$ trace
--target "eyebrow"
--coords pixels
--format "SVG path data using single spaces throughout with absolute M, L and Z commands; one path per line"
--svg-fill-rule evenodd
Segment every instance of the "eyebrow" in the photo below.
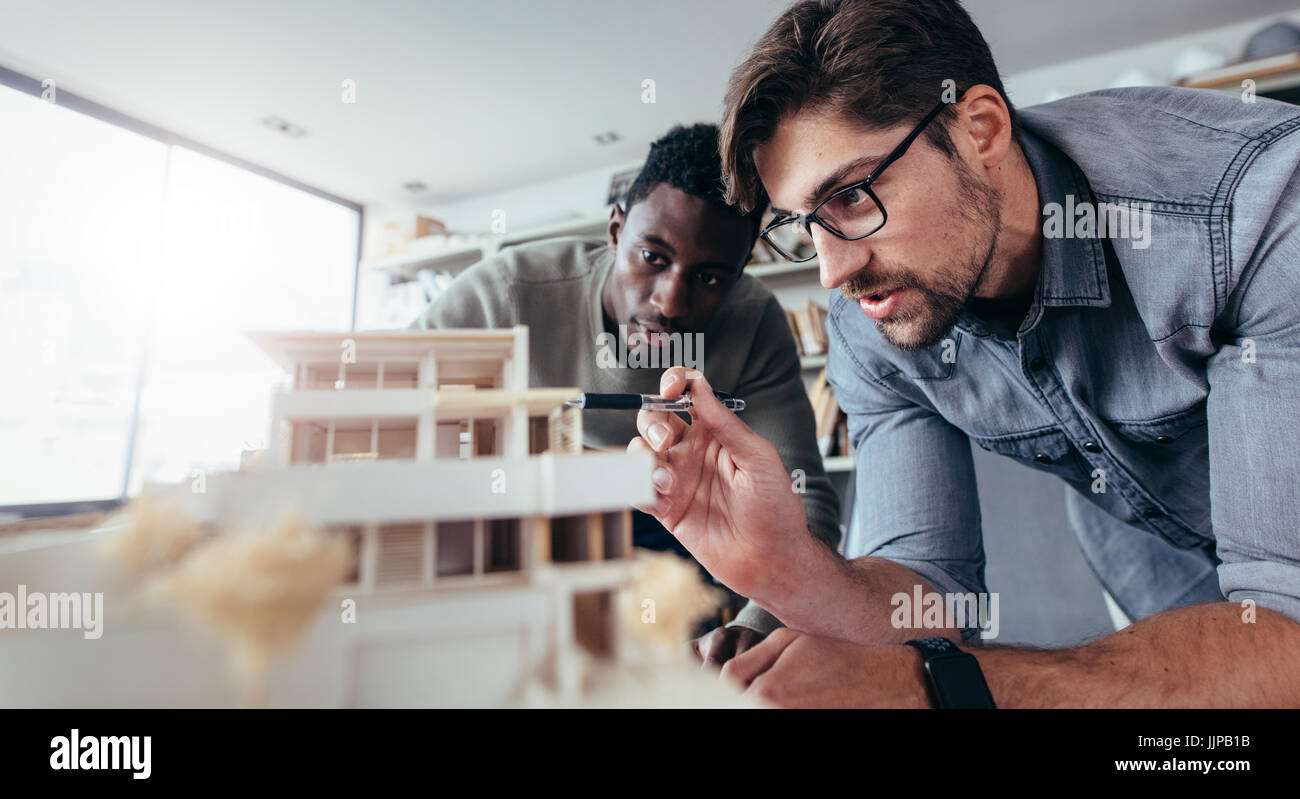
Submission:
M 874 155 L 859 158 L 840 166 L 829 174 L 811 191 L 805 196 L 804 203 L 806 207 L 815 206 L 820 198 L 845 181 L 848 176 L 864 169 L 869 171 L 875 168 L 886 157 L 882 155 Z M 790 211 L 772 206 L 771 211 L 778 216 L 790 216 Z
M 661 248 L 667 251 L 671 255 L 676 255 L 675 249 L 666 241 L 660 237 L 652 233 L 642 233 L 640 236 L 641 240 L 645 242 Z

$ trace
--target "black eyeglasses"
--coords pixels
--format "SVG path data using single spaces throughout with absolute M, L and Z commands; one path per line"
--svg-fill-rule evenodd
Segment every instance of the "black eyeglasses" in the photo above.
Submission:
M 933 109 L 885 159 L 864 179 L 839 189 L 820 203 L 806 216 L 794 215 L 776 219 L 761 232 L 762 239 L 782 256 L 793 262 L 805 262 L 817 257 L 811 231 L 811 224 L 815 222 L 840 239 L 851 241 L 868 237 L 884 226 L 887 216 L 883 205 L 870 187 L 889 165 L 901 158 L 930 122 L 938 116 L 949 103 L 943 102 Z M 800 257 L 797 252 L 813 250 L 812 256 Z M 774 231 L 787 240 L 783 243 L 771 235 Z

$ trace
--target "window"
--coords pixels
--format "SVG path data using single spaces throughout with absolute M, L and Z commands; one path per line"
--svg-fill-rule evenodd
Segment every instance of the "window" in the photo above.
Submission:
M 545 453 L 549 446 L 549 424 L 546 416 L 531 416 L 528 423 L 529 435 L 529 455 Z
M 522 567 L 521 527 L 519 519 L 495 519 L 486 523 L 488 532 L 486 568 L 487 572 L 508 571 L 519 571 Z
M 614 601 L 612 593 L 608 591 L 578 593 L 573 596 L 573 625 L 575 642 L 589 653 L 598 656 L 609 656 L 613 654 L 613 629 Z
M 630 533 L 627 529 L 630 519 L 627 511 L 602 513 L 603 549 L 604 559 L 617 559 L 629 556 L 630 553 L 625 551 L 625 545 L 630 539 Z
M 150 277 L 158 258 L 168 148 L 163 144 L 0 86 L 0 291 L 0 337 L 7 342 L 0 417 L 0 505 L 117 497 L 122 495 L 133 412 L 150 307 Z
M 589 560 L 591 556 L 589 529 L 589 517 L 584 515 L 555 517 L 551 521 L 551 557 L 553 562 L 580 562 Z
M 419 364 L 414 362 L 386 361 L 383 365 L 383 380 L 382 389 L 412 389 L 418 387 Z
M 342 419 L 330 421 L 296 421 L 291 423 L 292 435 L 290 458 L 291 464 L 409 459 L 415 458 L 417 439 L 417 420 L 411 417 L 385 418 Z
M 386 524 L 378 527 L 377 558 L 374 581 L 376 586 L 406 585 L 421 582 L 424 547 L 424 525 L 420 523 Z
M 350 329 L 360 220 L 359 209 L 202 154 L 175 136 L 164 142 L 0 85 L 0 335 L 8 343 L 6 391 L 0 414 L 0 505 L 44 503 L 134 495 L 143 481 L 183 482 L 197 472 L 238 468 L 242 450 L 266 447 L 270 391 L 284 376 L 242 333 L 254 329 Z M 94 114 L 93 103 L 77 102 Z
M 435 440 L 434 457 L 438 459 L 465 459 L 494 456 L 500 452 L 504 427 L 504 419 L 485 418 L 481 419 L 439 420 L 435 426 Z
M 343 538 L 347 545 L 349 554 L 349 560 L 348 571 L 343 581 L 346 584 L 359 584 L 361 580 L 364 532 L 362 527 L 354 525 L 331 528 L 330 532 Z
M 270 413 L 269 398 L 274 387 L 283 382 L 283 374 L 243 333 L 255 329 L 302 329 L 345 330 L 350 328 L 358 230 L 356 211 L 179 147 L 173 147 L 166 191 L 168 198 L 164 259 L 155 282 L 157 297 L 140 402 L 139 428 L 131 482 L 132 494 L 144 480 L 169 482 L 183 480 L 194 471 L 235 468 L 241 449 L 263 447 Z
M 439 357 L 437 361 L 437 385 L 440 390 L 466 390 L 499 388 L 503 384 L 504 376 L 504 364 L 498 359 L 458 359 L 450 357 Z
M 438 577 L 461 575 L 471 575 L 475 573 L 475 546 L 476 542 L 475 521 L 458 521 L 438 522 L 436 526 L 436 552 L 435 573 Z

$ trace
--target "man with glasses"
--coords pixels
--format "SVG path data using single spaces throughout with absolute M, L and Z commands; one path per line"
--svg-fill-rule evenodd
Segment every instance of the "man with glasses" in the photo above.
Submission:
M 631 448 L 655 452 L 657 499 L 649 509 L 716 577 L 770 610 L 788 626 L 725 665 L 724 673 L 773 703 L 797 706 L 1295 706 L 1300 703 L 1300 531 L 1300 196 L 1290 188 L 1300 167 L 1300 111 L 1277 102 L 1173 88 L 1111 89 L 1017 112 L 1007 100 L 986 42 L 956 0 L 802 0 L 783 13 L 732 76 L 720 138 L 728 198 L 746 209 L 770 200 L 776 219 L 763 234 L 776 247 L 798 235 L 818 253 L 823 286 L 833 289 L 828 374 L 849 420 L 857 464 L 856 521 L 867 546 L 846 562 L 825 556 L 800 537 L 798 505 L 775 487 L 781 468 L 770 447 L 709 397 L 707 380 L 694 380 L 692 422 L 642 411 Z M 943 611 L 986 592 L 980 515 L 970 442 L 1061 478 L 1067 485 L 1067 511 L 1085 556 L 1132 626 L 1090 644 L 1054 651 L 979 647 L 983 620 Z M 938 614 L 901 613 L 899 597 L 941 597 Z M 688 387 L 680 369 L 664 375 L 663 392 L 672 397 Z
M 774 446 L 783 464 L 785 490 L 804 508 L 806 523 L 799 534 L 812 534 L 827 552 L 833 552 L 840 538 L 838 501 L 817 449 L 812 410 L 802 383 L 800 362 L 781 304 L 758 280 L 742 273 L 760 230 L 762 208 L 744 214 L 722 199 L 717 125 L 677 126 L 654 143 L 623 204 L 613 206 L 604 239 L 560 238 L 509 248 L 463 272 L 411 326 L 421 328 L 530 326 L 530 384 L 534 386 L 576 386 L 591 392 L 654 394 L 669 357 L 692 360 L 714 384 L 746 401 L 745 420 Z M 704 660 L 720 661 L 751 646 L 780 624 L 759 606 L 749 602 L 728 627 L 712 632 L 696 644 Z M 635 416 L 625 411 L 584 411 L 584 443 L 591 448 L 622 447 L 636 434 Z M 638 513 L 632 541 L 640 548 L 688 552 L 652 518 Z M 676 347 L 671 337 L 696 336 L 700 346 Z M 800 490 L 792 493 L 792 471 Z M 665 342 L 653 356 L 647 349 Z

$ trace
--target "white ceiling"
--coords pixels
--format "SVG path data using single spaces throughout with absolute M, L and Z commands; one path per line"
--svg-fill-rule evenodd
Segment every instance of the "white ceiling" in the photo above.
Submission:
M 674 123 L 716 119 L 727 76 L 787 0 L 467 0 L 424 2 L 417 0 L 189 0 L 0 0 L 0 64 L 92 100 L 357 202 L 424 207 L 641 158 L 650 142 Z M 1051 1 L 967 0 L 1005 74 L 1298 7 L 1300 0 L 1131 0 Z M 308 130 L 303 138 L 289 139 L 258 124 L 273 114 Z M 656 80 L 656 104 L 642 104 L 642 79 Z M 592 136 L 608 129 L 621 133 L 622 141 L 601 147 Z M 357 103 L 343 104 L 341 83 L 356 80 Z M 427 183 L 428 191 L 413 195 L 401 187 L 408 179 Z

